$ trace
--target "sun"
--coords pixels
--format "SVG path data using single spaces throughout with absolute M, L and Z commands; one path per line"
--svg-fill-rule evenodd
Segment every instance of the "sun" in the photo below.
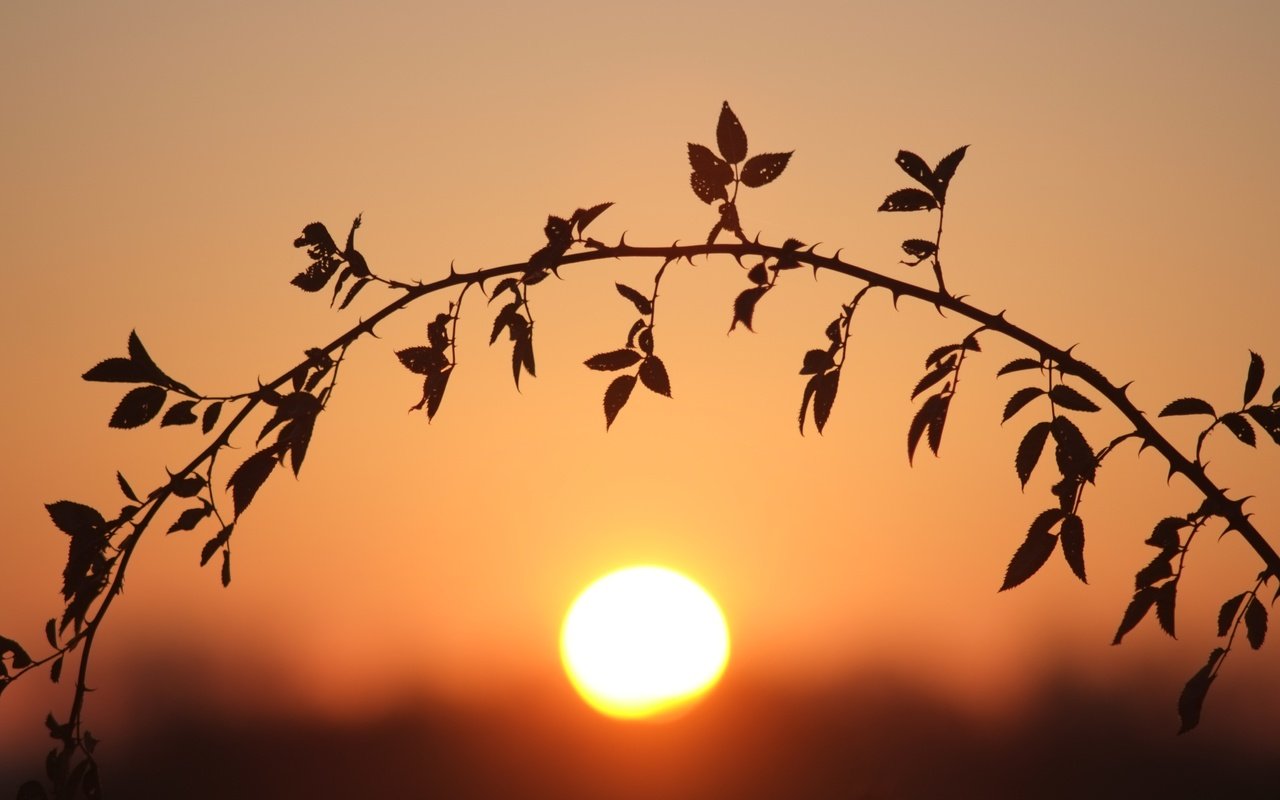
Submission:
M 665 567 L 646 565 L 623 568 L 597 579 L 576 598 L 564 618 L 560 641 L 562 663 L 572 684 L 585 701 L 602 713 L 616 718 L 637 719 L 666 715 L 698 699 L 719 680 L 728 662 L 729 638 L 727 623 L 715 600 L 693 580 Z

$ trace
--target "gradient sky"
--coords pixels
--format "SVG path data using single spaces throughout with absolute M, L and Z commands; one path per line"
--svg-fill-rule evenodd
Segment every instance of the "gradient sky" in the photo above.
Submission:
M 1065 347 L 1123 384 L 1148 415 L 1186 393 L 1233 407 L 1253 348 L 1271 364 L 1264 392 L 1280 379 L 1279 274 L 1272 249 L 1280 183 L 1279 10 L 1267 2 L 1002 3 L 511 3 L 168 3 L 18 4 L 0 12 L 0 214 L 7 227 L 0 333 L 9 346 L 1 419 L 0 633 L 34 645 L 54 612 L 65 545 L 41 505 L 62 498 L 111 507 L 116 469 L 147 490 L 201 447 L 195 430 L 106 430 L 121 388 L 78 379 L 98 359 L 122 354 L 132 328 L 174 377 L 212 395 L 250 389 L 382 304 L 373 286 L 343 313 L 287 284 L 306 259 L 289 245 L 304 224 L 321 219 L 337 232 L 363 212 L 360 247 L 378 273 L 407 280 L 521 260 L 540 245 L 545 215 L 613 200 L 592 233 L 641 245 L 700 240 L 714 219 L 688 188 L 685 142 L 712 144 L 720 102 L 731 102 L 755 152 L 796 150 L 785 175 L 741 201 L 744 226 L 772 243 L 793 236 L 895 276 L 929 280 L 898 264 L 900 240 L 932 233 L 932 217 L 874 213 L 884 195 L 907 184 L 892 157 L 903 146 L 933 161 L 961 144 L 972 145 L 951 189 L 944 252 L 949 288 Z M 982 711 L 1014 706 L 1041 674 L 1064 670 L 1093 681 L 1149 669 L 1173 728 L 1176 693 L 1212 647 L 1218 603 L 1251 586 L 1259 563 L 1239 540 L 1204 536 L 1189 556 L 1176 643 L 1145 622 L 1120 649 L 1109 646 L 1155 521 L 1198 503 L 1153 454 L 1117 453 L 1085 498 L 1087 588 L 1056 557 L 1028 585 L 997 595 L 1006 562 L 1048 499 L 1046 473 L 1020 493 L 1011 458 L 1027 422 L 998 425 L 1004 398 L 1023 383 L 993 373 L 1019 350 L 987 338 L 953 407 L 940 460 L 905 461 L 909 395 L 926 354 L 972 327 L 873 292 L 854 323 L 853 359 L 825 436 L 796 434 L 800 358 L 859 285 L 797 270 L 760 305 L 755 333 L 725 333 L 743 277 L 728 260 L 678 266 L 665 283 L 657 347 L 673 377 L 674 400 L 638 394 L 606 435 L 599 401 L 608 380 L 580 362 L 619 344 L 632 317 L 610 283 L 647 284 L 657 263 L 593 264 L 535 288 L 539 378 L 511 386 L 507 350 L 486 345 L 491 310 L 469 301 L 460 328 L 460 364 L 435 422 L 407 412 L 420 386 L 394 359 L 447 299 L 424 300 L 354 347 L 299 480 L 276 474 L 237 527 L 232 587 L 196 565 L 207 532 L 147 537 L 99 646 L 95 728 L 111 728 L 147 701 L 111 691 L 146 654 L 169 649 L 213 665 L 229 698 L 254 675 L 277 675 L 273 697 L 341 714 L 409 688 L 482 699 L 557 673 L 556 631 L 568 602 L 592 578 L 632 561 L 665 563 L 699 579 L 722 603 L 734 634 L 733 672 L 809 685 L 885 663 Z M 1211 696 L 1201 736 L 1276 728 L 1280 646 L 1236 649 Z M 1245 495 L 1263 532 L 1280 528 L 1279 450 L 1242 448 L 1221 434 L 1208 445 L 1214 476 Z M 0 744 L 38 734 L 50 693 L 14 687 L 0 705 Z M 1124 429 L 1105 413 L 1085 429 L 1098 443 Z M 1161 422 L 1179 445 L 1194 441 L 1193 422 Z

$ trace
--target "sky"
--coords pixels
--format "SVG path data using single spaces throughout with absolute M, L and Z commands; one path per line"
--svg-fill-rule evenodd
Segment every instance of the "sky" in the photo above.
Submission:
M 61 498 L 112 508 L 116 470 L 149 489 L 203 446 L 193 429 L 107 430 L 121 387 L 79 380 L 100 359 L 123 354 L 131 329 L 176 378 L 210 395 L 243 391 L 277 375 L 390 299 L 372 287 L 344 312 L 288 284 L 307 261 L 290 243 L 313 220 L 341 233 L 362 213 L 358 244 L 377 273 L 409 281 L 522 260 L 541 245 L 545 216 L 611 200 L 591 232 L 637 245 L 701 241 L 715 216 L 688 188 L 687 141 L 713 145 L 720 103 L 730 101 L 755 152 L 796 151 L 784 175 L 741 200 L 744 229 L 770 243 L 794 237 L 860 265 L 929 285 L 928 273 L 901 266 L 900 240 L 932 234 L 932 216 L 875 213 L 883 197 L 909 182 L 892 161 L 899 147 L 936 159 L 970 145 L 950 191 L 943 253 L 949 287 L 1101 368 L 1152 418 L 1170 400 L 1190 394 L 1235 409 L 1252 348 L 1272 365 L 1264 393 L 1280 378 L 1280 338 L 1272 308 L 1280 283 L 1269 243 L 1279 211 L 1278 10 L 1265 2 L 871 3 L 434 4 L 385 2 L 24 4 L 0 11 L 0 164 L 7 235 L 0 333 L 10 345 L 0 417 L 1 634 L 35 646 L 58 600 L 65 545 L 42 506 Z M 1110 645 L 1155 521 L 1199 504 L 1153 453 L 1117 452 L 1085 497 L 1087 587 L 1056 557 L 1026 585 L 997 594 L 1007 561 L 1048 499 L 1047 473 L 1020 490 L 1012 458 L 1027 421 L 999 422 L 1005 399 L 1023 384 L 994 372 L 1023 351 L 990 337 L 967 368 L 939 458 L 905 459 L 911 392 L 929 350 L 962 338 L 971 324 L 873 292 L 855 317 L 850 361 L 825 435 L 797 434 L 801 359 L 859 284 L 795 270 L 759 306 L 754 333 L 728 330 L 734 296 L 748 284 L 730 258 L 673 266 L 664 286 L 657 348 L 672 375 L 673 399 L 638 394 L 607 433 L 600 404 L 607 380 L 581 361 L 621 343 L 632 316 L 611 283 L 649 284 L 657 262 L 595 263 L 534 287 L 538 376 L 512 386 L 507 350 L 486 345 L 493 310 L 470 296 L 459 326 L 459 364 L 436 419 L 410 412 L 421 386 L 395 359 L 451 297 L 424 298 L 352 348 L 299 480 L 276 474 L 237 527 L 232 586 L 197 564 L 208 531 L 146 537 L 96 650 L 91 725 L 135 744 L 176 719 L 320 719 L 344 731 L 401 706 L 477 734 L 527 711 L 534 730 L 579 712 L 558 669 L 556 631 L 572 598 L 593 579 L 627 563 L 664 563 L 696 578 L 722 603 L 734 648 L 723 691 L 665 730 L 675 738 L 762 707 L 781 720 L 792 694 L 864 697 L 889 674 L 895 697 L 929 698 L 975 727 L 1042 723 L 1060 685 L 1094 698 L 1134 691 L 1137 741 L 1195 750 L 1206 773 L 1225 769 L 1221 753 L 1251 741 L 1280 722 L 1280 648 L 1234 649 L 1194 735 L 1174 740 L 1176 694 L 1214 646 L 1218 604 L 1252 585 L 1260 563 L 1235 535 L 1201 537 L 1188 557 L 1175 642 L 1146 620 L 1119 648 Z M 1280 527 L 1276 446 L 1244 447 L 1217 432 L 1206 445 L 1211 473 L 1249 503 L 1264 534 Z M 26 680 L 0 702 L 0 739 L 12 769 L 43 752 L 43 714 L 70 701 L 66 689 Z M 893 715 L 871 697 L 837 706 L 896 729 L 903 753 L 938 733 L 933 715 Z M 1095 442 L 1124 432 L 1118 415 L 1101 413 L 1083 427 Z M 1184 452 L 1195 445 L 1194 421 L 1157 421 Z M 896 784 L 867 773 L 883 761 L 856 759 L 866 796 Z M 813 774 L 849 781 L 834 753 Z M 828 730 L 811 715 L 794 724 L 818 737 Z

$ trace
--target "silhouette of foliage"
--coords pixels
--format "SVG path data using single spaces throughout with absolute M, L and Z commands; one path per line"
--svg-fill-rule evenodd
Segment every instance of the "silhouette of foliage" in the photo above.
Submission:
M 821 434 L 830 421 L 847 359 L 855 313 L 873 289 L 929 304 L 979 326 L 961 338 L 929 351 L 909 399 L 918 404 L 907 430 L 907 458 L 912 464 L 923 442 L 937 456 L 966 362 L 982 354 L 978 336 L 1003 336 L 1026 350 L 994 373 L 1026 380 L 1002 406 L 1001 425 L 1033 416 L 1014 453 L 1014 469 L 1022 491 L 1049 469 L 1045 452 L 1052 438 L 1054 479 L 1047 507 L 1034 518 L 1011 557 L 999 592 L 1024 584 L 1046 565 L 1059 545 L 1069 571 L 1086 583 L 1083 493 L 1097 482 L 1103 462 L 1129 439 L 1157 452 L 1173 475 L 1183 475 L 1203 500 L 1190 514 L 1161 518 L 1146 541 L 1155 555 L 1135 573 L 1134 590 L 1112 641 L 1117 645 L 1151 613 L 1169 636 L 1175 636 L 1178 590 L 1196 534 L 1212 526 L 1241 536 L 1264 566 L 1251 587 L 1228 598 L 1217 612 L 1217 636 L 1227 640 L 1187 682 L 1177 703 L 1182 733 L 1198 725 L 1208 692 L 1241 629 L 1251 649 L 1262 647 L 1268 630 L 1268 605 L 1258 593 L 1280 574 L 1280 556 L 1251 520 L 1244 498 L 1233 498 L 1210 477 L 1202 451 L 1210 434 L 1221 426 L 1238 442 L 1256 448 L 1259 430 L 1280 445 L 1280 385 L 1260 402 L 1266 374 L 1262 356 L 1250 350 L 1240 407 L 1220 413 L 1207 401 L 1190 395 L 1169 401 L 1158 417 L 1209 418 L 1188 458 L 1104 375 L 1066 350 L 946 290 L 941 261 L 943 222 L 951 185 L 968 145 L 952 151 L 932 165 L 912 151 L 899 150 L 895 162 L 915 184 L 890 192 L 878 208 L 886 212 L 939 212 L 933 238 L 909 238 L 901 243 L 910 268 L 929 261 L 937 284 L 933 289 L 843 260 L 788 236 L 777 246 L 746 237 L 740 220 L 739 190 L 772 184 L 789 166 L 793 151 L 750 154 L 745 126 L 725 101 L 715 128 L 715 148 L 688 143 L 691 189 L 718 213 L 704 244 L 664 246 L 611 245 L 585 232 L 612 204 L 581 207 L 568 216 L 549 215 L 542 229 L 544 240 L 524 261 L 459 273 L 453 268 L 435 281 L 407 283 L 379 276 L 354 245 L 362 217 L 356 215 L 341 249 L 323 222 L 308 223 L 294 242 L 310 261 L 290 282 L 306 293 L 317 293 L 334 283 L 328 302 L 342 312 L 369 286 L 377 286 L 390 297 L 326 345 L 309 348 L 302 360 L 266 383 L 226 397 L 203 394 L 170 377 L 149 355 L 136 332 L 130 332 L 125 356 L 103 359 L 83 374 L 84 380 L 129 385 L 107 422 L 111 428 L 134 429 L 159 418 L 159 428 L 199 426 L 204 446 L 165 481 L 141 493 L 117 470 L 116 485 L 126 502 L 114 516 L 65 498 L 46 505 L 53 526 L 69 538 L 61 586 L 63 609 L 44 626 L 49 653 L 35 658 L 21 643 L 0 635 L 0 692 L 21 676 L 47 665 L 50 680 L 59 682 L 68 655 L 76 659 L 71 706 L 64 720 L 49 714 L 45 724 L 55 744 L 45 763 L 54 798 L 101 797 L 95 738 L 84 725 L 91 649 L 115 597 L 119 596 L 136 545 L 168 510 L 167 534 L 202 530 L 201 567 L 219 558 L 222 585 L 231 580 L 231 542 L 242 517 L 282 464 L 297 478 L 351 343 L 373 332 L 380 322 L 426 297 L 456 290 L 446 309 L 429 316 L 423 341 L 407 343 L 393 353 L 405 369 L 422 380 L 421 395 L 412 407 L 434 420 L 459 362 L 457 328 L 465 297 L 473 285 L 485 293 L 492 315 L 489 346 L 505 336 L 510 343 L 513 381 L 536 376 L 531 290 L 565 266 L 619 259 L 660 259 L 650 291 L 615 283 L 629 320 L 621 345 L 597 347 L 583 362 L 589 370 L 611 373 L 602 399 L 606 428 L 612 428 L 637 386 L 671 398 L 671 377 L 656 348 L 660 288 L 669 266 L 701 256 L 732 256 L 747 278 L 732 301 L 729 330 L 755 331 L 761 299 L 777 290 L 783 273 L 805 267 L 850 278 L 862 286 L 824 327 L 821 342 L 798 358 L 804 383 L 798 417 L 801 435 L 809 419 Z M 1104 411 L 1119 421 L 1118 434 L 1100 449 L 1089 442 L 1072 416 Z M 214 462 L 251 438 L 252 452 L 215 483 Z M 19 798 L 49 798 L 43 783 L 31 780 L 18 789 Z M 724 232 L 734 235 L 731 244 L 716 243 Z M 256 438 L 243 432 L 261 422 Z

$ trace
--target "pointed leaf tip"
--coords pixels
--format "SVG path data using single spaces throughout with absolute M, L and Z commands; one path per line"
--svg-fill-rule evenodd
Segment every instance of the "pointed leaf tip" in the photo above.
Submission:
M 747 151 L 747 138 L 743 127 L 727 101 L 724 101 L 717 125 L 717 143 L 721 154 L 728 163 L 735 164 L 740 162 L 745 158 Z

